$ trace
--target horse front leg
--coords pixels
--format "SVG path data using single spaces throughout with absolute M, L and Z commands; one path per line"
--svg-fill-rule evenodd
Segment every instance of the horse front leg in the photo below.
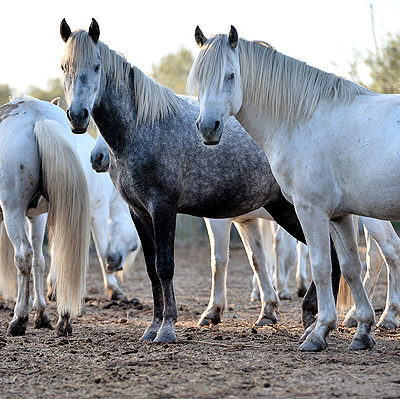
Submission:
M 163 301 L 163 295 L 160 280 L 157 274 L 155 263 L 155 248 L 153 227 L 152 223 L 151 216 L 147 214 L 146 215 L 137 213 L 131 211 L 131 215 L 141 241 L 144 256 L 148 275 L 152 285 L 153 303 L 154 306 L 153 311 L 153 318 L 149 326 L 147 327 L 140 340 L 145 341 L 153 341 L 156 337 L 162 323 L 163 317 L 163 310 L 164 306 Z
M 359 255 L 357 242 L 352 215 L 346 215 L 340 219 L 331 222 L 331 232 L 337 251 L 343 276 L 350 288 L 355 302 L 358 325 L 356 333 L 348 349 L 355 350 L 370 349 L 375 345 L 375 341 L 372 335 L 372 331 L 375 321 L 375 314 L 362 283 L 361 274 L 362 267 Z
M 174 265 L 174 246 L 176 219 L 176 209 L 172 206 L 167 206 L 166 201 L 162 201 L 160 208 L 155 207 L 152 213 L 153 227 L 155 240 L 156 254 L 156 266 L 157 274 L 161 284 L 164 303 L 163 320 L 154 342 L 172 343 L 176 342 L 175 325 L 177 318 L 177 309 L 173 287 Z
M 45 261 L 42 250 L 46 224 L 47 220 L 47 214 L 42 214 L 37 216 L 28 217 L 29 225 L 29 231 L 30 239 L 33 251 L 33 256 L 32 267 L 33 271 L 34 295 L 33 307 L 35 311 L 35 328 L 46 328 L 53 329 L 50 319 L 46 312 L 46 303 L 44 295 L 44 288 L 43 284 L 45 265 Z
M 235 225 L 241 237 L 248 257 L 249 262 L 257 279 L 262 306 L 260 314 L 255 324 L 257 326 L 262 326 L 270 324 L 275 324 L 277 321 L 277 311 L 279 303 L 279 300 L 273 287 L 267 272 L 267 265 L 266 258 L 262 236 L 258 219 L 251 219 L 251 220 L 239 223 L 235 222 Z
M 32 265 L 32 261 L 33 251 L 27 235 L 25 213 L 21 210 L 9 210 L 2 204 L 5 228 L 9 238 L 14 248 L 14 262 L 18 272 L 17 278 L 18 286 L 17 300 L 14 310 L 14 315 L 12 320 L 9 324 L 8 333 L 14 336 L 25 335 L 28 320 L 30 295 L 30 276 Z
M 212 219 L 204 218 L 208 233 L 210 242 L 211 258 L 212 283 L 209 303 L 206 309 L 201 316 L 197 326 L 203 326 L 213 324 L 215 325 L 221 322 L 222 315 L 227 305 L 227 290 L 226 286 L 228 258 L 230 234 L 232 219 Z

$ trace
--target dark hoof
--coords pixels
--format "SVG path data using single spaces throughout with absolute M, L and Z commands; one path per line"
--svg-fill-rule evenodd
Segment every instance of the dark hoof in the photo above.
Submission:
M 316 317 L 310 312 L 303 312 L 302 317 L 302 321 L 304 328 L 305 329 L 309 328 L 316 320 Z
M 291 299 L 291 294 L 287 292 L 278 292 L 278 296 L 280 300 L 291 300 L 292 298 Z
M 34 320 L 34 324 L 36 329 L 47 328 L 51 330 L 54 330 L 54 328 L 51 323 L 50 319 L 46 313 L 42 313 L 42 315 L 40 316 L 36 315 Z
M 325 340 L 311 336 L 310 336 L 297 348 L 301 351 L 308 352 L 319 352 L 327 348 L 327 344 Z
M 7 332 L 12 336 L 20 336 L 25 335 L 26 331 L 27 321 L 28 323 L 28 317 L 21 319 L 18 318 L 10 322 L 9 325 Z
M 174 332 L 171 332 L 167 333 L 159 333 L 153 341 L 153 342 L 162 343 L 176 343 L 177 339 L 176 340 L 176 335 Z
M 269 325 L 278 323 L 277 322 L 277 319 L 275 315 L 268 316 L 270 317 L 265 316 L 255 322 L 254 326 L 260 327 Z
M 197 325 L 198 327 L 209 326 L 211 324 L 208 319 L 204 318 L 202 318 L 198 321 Z
M 68 336 L 72 335 L 72 326 L 69 320 L 67 321 L 59 321 L 56 326 L 56 328 L 58 336 Z
M 297 296 L 302 298 L 303 297 L 304 297 L 307 291 L 307 288 L 303 286 L 302 287 L 297 289 Z
M 349 346 L 350 351 L 351 350 L 364 350 L 371 349 L 375 346 L 376 342 L 374 338 L 372 336 L 366 335 L 361 338 L 354 338 Z
M 55 291 L 51 288 L 49 288 L 47 293 L 46 297 L 49 302 L 55 302 L 56 300 L 56 296 Z
M 125 298 L 125 294 L 119 289 L 115 289 L 117 290 L 107 290 L 108 298 L 111 300 L 121 300 Z
M 351 317 L 349 318 L 344 320 L 342 324 L 343 324 L 343 326 L 351 328 L 357 327 L 357 323 L 358 324 L 356 319 Z
M 394 322 L 387 320 L 381 320 L 377 325 L 378 328 L 383 329 L 390 330 L 394 330 L 398 328 L 398 324 Z

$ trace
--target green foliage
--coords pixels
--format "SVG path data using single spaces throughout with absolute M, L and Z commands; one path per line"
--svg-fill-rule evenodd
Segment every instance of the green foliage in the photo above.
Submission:
M 64 95 L 62 83 L 60 78 L 50 78 L 47 82 L 47 86 L 45 89 L 35 86 L 29 86 L 27 93 L 29 95 L 45 101 L 50 101 L 56 97 L 61 97 L 60 105 L 62 106 L 64 103 L 63 99 Z
M 377 92 L 390 94 L 399 92 L 400 84 L 400 34 L 389 35 L 386 41 L 378 51 L 368 51 L 367 55 L 363 60 L 360 55 L 356 55 L 356 59 L 351 65 L 351 69 L 350 73 L 353 79 L 363 85 Z M 368 67 L 371 80 L 371 83 L 367 85 L 363 83 L 359 76 L 360 63 L 360 59 L 363 64 Z
M 10 84 L 0 84 L 0 106 L 4 104 L 9 102 L 9 98 L 12 94 L 12 91 L 9 85 Z
M 158 65 L 154 64 L 152 66 L 152 71 L 151 76 L 159 83 L 170 88 L 175 92 L 179 94 L 185 94 L 186 82 L 194 57 L 191 51 L 182 47 L 175 53 L 168 54 L 161 59 Z

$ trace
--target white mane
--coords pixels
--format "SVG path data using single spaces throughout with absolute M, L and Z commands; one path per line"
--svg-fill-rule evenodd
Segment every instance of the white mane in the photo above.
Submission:
M 152 124 L 165 118 L 171 115 L 176 114 L 179 106 L 179 100 L 172 90 L 160 85 L 147 76 L 136 67 L 132 67 L 130 63 L 126 60 L 124 56 L 108 48 L 108 46 L 100 41 L 95 44 L 85 30 L 79 30 L 72 33 L 68 40 L 65 52 L 62 61 L 63 65 L 68 67 L 68 73 L 74 76 L 84 67 L 91 65 L 95 66 L 98 61 L 96 47 L 100 52 L 102 68 L 102 80 L 111 79 L 119 89 L 128 83 L 131 71 L 133 70 L 135 95 L 135 105 L 137 112 L 137 123 L 148 122 Z
M 284 123 L 290 131 L 299 120 L 309 120 L 318 105 L 323 101 L 329 101 L 334 104 L 351 102 L 357 95 L 376 94 L 353 82 L 310 66 L 305 63 L 280 53 L 267 44 L 259 41 L 251 42 L 240 38 L 238 46 L 244 103 L 251 104 L 258 112 L 267 113 L 270 119 L 276 127 Z M 201 50 L 193 65 L 189 75 L 187 90 L 192 93 L 196 90 L 199 82 L 221 90 L 227 61 L 233 64 L 235 55 L 229 46 L 227 36 L 220 34 L 208 40 Z M 201 85 L 198 89 L 200 95 L 202 89 Z

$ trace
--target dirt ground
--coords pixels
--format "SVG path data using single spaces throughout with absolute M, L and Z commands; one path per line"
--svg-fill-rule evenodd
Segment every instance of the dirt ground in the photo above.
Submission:
M 208 303 L 210 280 L 208 243 L 176 245 L 176 260 L 175 289 L 179 312 L 179 318 L 176 328 L 178 344 L 151 344 L 138 341 L 152 315 L 152 305 L 150 285 L 145 270 L 143 256 L 139 255 L 134 268 L 134 275 L 121 284 L 129 298 L 138 297 L 143 306 L 136 307 L 132 304 L 120 304 L 105 300 L 97 260 L 92 256 L 88 289 L 88 299 L 85 315 L 73 319 L 74 333 L 70 338 L 57 338 L 54 331 L 33 329 L 32 315 L 27 333 L 24 337 L 0 337 L 0 398 L 6 398 L 293 398 L 400 398 L 400 332 L 375 331 L 377 346 L 371 351 L 350 352 L 347 347 L 355 330 L 339 327 L 331 336 L 328 349 L 321 353 L 301 353 L 297 349 L 302 330 L 300 319 L 300 300 L 294 296 L 295 288 L 292 283 L 293 301 L 282 301 L 278 325 L 254 330 L 251 326 L 257 318 L 259 306 L 249 301 L 251 273 L 242 246 L 236 243 L 231 249 L 228 283 L 229 307 L 221 324 L 217 326 L 197 328 L 195 323 Z M 386 276 L 382 271 L 374 302 L 378 317 L 383 310 Z M 13 311 L 4 307 L 0 311 L 0 330 L 5 332 Z M 56 314 L 52 303 L 49 311 L 55 320 Z

